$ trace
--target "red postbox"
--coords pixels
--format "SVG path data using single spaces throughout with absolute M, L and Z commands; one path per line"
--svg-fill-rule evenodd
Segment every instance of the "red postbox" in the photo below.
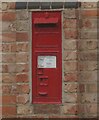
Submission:
M 32 94 L 32 102 L 35 103 L 61 103 L 62 93 L 62 44 L 61 25 L 61 12 L 43 11 L 40 12 L 33 12 L 32 15 Z

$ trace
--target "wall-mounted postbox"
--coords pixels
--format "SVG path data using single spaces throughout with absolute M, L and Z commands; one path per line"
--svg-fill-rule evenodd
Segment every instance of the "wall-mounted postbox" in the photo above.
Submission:
M 61 103 L 62 91 L 62 45 L 61 26 L 61 12 L 48 12 L 45 11 L 41 12 L 33 12 L 32 15 L 32 94 L 32 102 L 35 103 Z

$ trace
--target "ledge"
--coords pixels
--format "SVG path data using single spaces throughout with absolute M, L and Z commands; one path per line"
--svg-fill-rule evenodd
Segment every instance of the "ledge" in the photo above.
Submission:
M 57 9 L 70 8 L 78 8 L 82 5 L 81 4 L 80 2 L 16 2 L 16 9 Z

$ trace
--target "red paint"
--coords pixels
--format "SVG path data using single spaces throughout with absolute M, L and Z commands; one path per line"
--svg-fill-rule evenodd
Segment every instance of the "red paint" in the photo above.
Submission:
M 51 24 L 58 23 L 58 18 L 47 18 L 49 19 L 43 18 L 35 18 L 34 20 L 34 24 L 46 24 L 46 23 L 48 24 L 53 23 Z
M 32 102 L 35 103 L 61 103 L 62 97 L 62 45 L 61 26 L 61 12 L 33 12 L 32 15 L 32 94 Z M 44 56 L 42 57 L 49 56 L 50 56 L 51 59 L 53 55 L 55 59 L 56 56 L 56 67 L 50 68 L 38 68 L 38 56 Z M 47 65 L 49 64 L 53 64 L 48 62 Z M 46 59 L 49 60 L 49 59 L 50 58 Z

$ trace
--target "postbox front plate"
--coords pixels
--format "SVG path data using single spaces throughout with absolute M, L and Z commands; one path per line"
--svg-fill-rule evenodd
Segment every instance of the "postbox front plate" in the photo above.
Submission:
M 62 41 L 61 34 L 61 12 L 50 12 L 44 11 L 46 12 L 33 12 L 32 15 L 32 94 L 32 102 L 35 103 L 61 103 L 62 93 L 62 52 L 61 39 Z

